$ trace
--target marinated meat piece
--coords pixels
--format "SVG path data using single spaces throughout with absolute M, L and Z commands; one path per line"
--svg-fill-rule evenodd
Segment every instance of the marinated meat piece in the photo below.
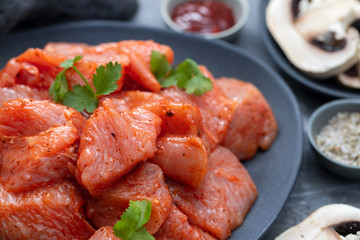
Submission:
M 84 57 L 84 59 L 97 65 L 104 65 L 110 61 L 115 62 L 121 63 L 125 67 L 129 65 L 129 58 L 125 54 L 121 54 L 119 49 L 119 44 L 115 42 L 111 43 L 104 43 L 97 45 L 89 45 L 82 43 L 73 43 L 59 42 L 55 43 L 50 41 L 44 48 L 47 53 L 54 54 L 58 54 L 66 56 L 68 58 L 73 58 L 80 55 Z
M 203 180 L 207 172 L 208 158 L 208 150 L 206 145 L 201 137 L 204 131 L 202 125 L 200 112 L 197 107 L 187 104 L 172 102 L 164 99 L 156 102 L 145 103 L 139 108 L 146 109 L 155 113 L 162 119 L 162 126 L 161 133 L 157 141 L 157 150 L 155 155 L 150 161 L 159 165 L 166 176 L 176 181 L 195 187 L 199 185 Z
M 79 140 L 82 127 L 85 119 L 77 112 L 73 109 L 47 101 L 43 101 L 24 99 L 16 99 L 5 103 L 0 109 L 0 174 L 0 180 L 7 191 L 24 191 L 44 186 L 60 179 L 71 176 L 68 168 L 72 165 L 76 165 L 77 151 L 76 145 Z
M 45 51 L 51 54 L 60 54 L 71 58 L 76 56 L 83 55 L 84 55 L 86 49 L 90 47 L 88 44 L 82 43 L 77 43 L 59 42 L 48 42 L 44 47 Z
M 229 211 L 231 230 L 242 224 L 244 219 L 257 197 L 257 189 L 253 181 L 245 168 L 231 151 L 219 145 L 210 156 L 209 162 L 209 170 L 216 178 L 219 184 L 225 191 L 225 196 Z
M 177 206 L 188 218 L 190 223 L 204 230 L 209 232 L 218 239 L 225 239 L 231 234 L 230 219 L 230 215 L 228 207 L 226 203 L 225 189 L 220 186 L 217 181 L 218 179 L 212 174 L 209 171 L 206 177 L 200 186 L 193 188 L 173 182 L 168 181 L 167 183 L 174 202 Z
M 203 133 L 201 117 L 199 109 L 193 105 L 169 101 L 157 94 L 137 91 L 129 91 L 116 95 L 121 99 L 131 108 L 151 111 L 161 118 L 162 122 L 160 135 L 157 141 L 157 150 L 155 155 L 150 161 L 160 166 L 166 176 L 172 179 L 189 185 L 195 187 L 199 185 L 205 177 L 207 171 L 208 157 L 208 149 L 201 137 Z
M 157 150 L 155 156 L 150 161 L 160 166 L 167 177 L 178 182 L 186 184 L 190 186 L 195 187 L 202 183 L 206 175 L 208 166 L 208 154 L 202 139 L 196 136 L 181 136 L 167 135 L 159 138 L 157 142 Z
M 56 54 L 50 54 L 41 49 L 30 48 L 26 51 L 17 57 L 12 59 L 7 63 L 5 67 L 0 73 L 0 87 L 11 87 L 14 83 L 18 84 L 27 85 L 34 88 L 43 89 L 47 89 L 50 87 L 56 76 L 62 69 L 60 67 L 60 63 L 67 59 L 64 56 Z
M 44 100 L 16 99 L 5 103 L 3 105 L 0 109 L 0 136 L 33 136 L 54 126 L 66 125 L 71 122 L 79 131 L 80 134 L 85 120 L 81 114 L 74 109 Z
M 67 181 L 23 193 L 13 193 L 7 192 L 0 184 L 0 239 L 5 240 L 46 239 L 81 240 L 88 239 L 95 231 L 86 220 L 83 216 L 82 208 L 84 201 L 79 192 L 73 184 Z
M 112 227 L 108 226 L 104 227 L 102 227 L 95 232 L 91 237 L 89 240 L 120 240 L 120 238 L 118 238 L 114 235 Z
M 194 226 L 189 224 L 187 216 L 180 211 L 174 204 L 172 204 L 169 216 L 165 222 L 154 236 L 158 240 L 214 240 L 216 239 L 209 234 Z
M 166 99 L 163 99 L 159 101 L 154 101 L 142 104 L 139 108 L 148 110 L 154 113 L 159 116 L 162 120 L 162 124 L 161 135 L 169 135 L 167 134 L 186 136 L 202 136 L 204 131 L 203 128 L 201 115 L 199 109 L 194 105 L 175 102 L 170 101 Z
M 76 165 L 76 161 L 77 155 L 73 146 L 75 142 L 79 137 L 78 130 L 73 126 L 57 126 L 42 132 L 38 135 L 29 137 L 0 137 L 0 179 L 7 191 L 16 192 L 29 190 L 45 186 L 55 181 L 72 177 L 68 169 L 68 165 Z
M 11 87 L 0 87 L 0 107 L 7 101 L 8 101 L 19 98 L 26 98 L 36 100 L 45 100 L 50 99 L 49 94 L 47 90 L 40 90 L 23 85 L 20 85 L 16 84 Z
M 69 43 L 61 42 L 57 43 L 49 43 L 43 48 L 47 53 L 54 54 L 64 55 L 68 60 L 80 55 L 84 58 L 76 63 L 75 62 L 75 66 L 82 74 L 92 87 L 92 82 L 93 76 L 96 72 L 96 68 L 109 62 L 118 62 L 123 67 L 122 71 L 122 75 L 118 81 L 118 87 L 117 91 L 121 89 L 123 84 L 125 73 L 125 67 L 129 65 L 129 58 L 125 55 L 120 53 L 117 44 L 114 43 L 102 44 L 95 46 L 91 46 L 86 44 L 78 43 Z M 69 69 L 66 73 L 66 75 L 70 88 L 78 84 L 83 85 L 85 84 L 83 80 L 77 72 L 73 69 Z
M 145 104 L 151 104 L 158 103 L 158 101 L 165 99 L 160 95 L 155 93 L 143 91 L 133 90 L 135 91 L 125 91 L 118 93 L 114 93 L 109 95 L 109 98 L 121 100 L 125 101 L 124 102 L 130 109 L 140 107 Z
M 222 145 L 228 148 L 241 160 L 249 159 L 253 157 L 258 149 L 259 147 L 263 150 L 268 149 L 275 140 L 277 133 L 277 123 L 271 108 L 266 100 L 259 90 L 252 84 L 231 78 L 230 78 L 220 78 L 217 82 L 220 87 L 226 95 L 228 97 L 238 103 L 234 116 L 230 124 L 229 129 L 223 142 Z
M 129 65 L 129 60 L 128 56 L 120 53 L 117 44 L 110 44 L 102 46 L 88 46 L 84 44 L 80 44 L 52 43 L 45 47 L 45 50 L 41 49 L 29 49 L 25 52 L 17 57 L 9 61 L 5 67 L 0 73 L 0 87 L 10 87 L 16 83 L 29 86 L 35 88 L 48 90 L 52 84 L 57 74 L 63 70 L 59 63 L 76 56 L 81 55 L 85 58 L 74 64 L 91 85 L 93 76 L 96 72 L 96 68 L 109 62 L 117 62 L 123 66 L 122 76 L 118 82 L 118 91 L 122 87 L 125 74 L 125 67 Z M 66 73 L 67 78 L 70 89 L 77 84 L 84 85 L 84 82 L 76 71 L 70 68 Z
M 170 47 L 156 43 L 150 40 L 148 41 L 134 41 L 130 40 L 111 43 L 105 43 L 94 46 L 90 46 L 85 44 L 59 43 L 50 43 L 45 46 L 46 51 L 52 54 L 63 54 L 72 58 L 78 55 L 84 56 L 84 60 L 80 61 L 78 66 L 80 72 L 84 73 L 85 78 L 91 79 L 95 70 L 98 65 L 103 65 L 109 61 L 122 63 L 123 69 L 123 75 L 118 84 L 120 89 L 123 83 L 123 79 L 127 76 L 128 80 L 136 82 L 147 89 L 155 92 L 159 92 L 161 87 L 159 83 L 155 78 L 151 72 L 150 67 L 151 51 L 154 50 L 166 55 L 168 61 L 171 65 L 174 57 L 174 53 Z M 83 84 L 83 82 L 74 70 L 70 70 L 67 74 L 71 86 L 77 84 Z
M 209 147 L 212 150 L 224 139 L 229 125 L 234 113 L 236 105 L 236 102 L 229 100 L 221 90 L 214 79 L 210 72 L 204 66 L 200 66 L 200 70 L 202 71 L 204 75 L 212 80 L 213 84 L 213 91 L 208 92 L 201 96 L 188 95 L 186 92 L 181 90 L 176 87 L 169 88 L 162 90 L 160 94 L 165 97 L 173 101 L 186 103 L 194 105 L 198 107 L 201 113 L 202 121 L 204 132 L 204 137 L 205 142 Z
M 118 98 L 123 100 L 130 108 L 137 108 L 146 110 L 150 111 L 154 113 L 162 119 L 162 127 L 161 134 L 196 135 L 201 135 L 203 131 L 202 126 L 202 122 L 201 115 L 199 109 L 195 106 L 190 104 L 175 102 L 166 99 L 160 95 L 155 93 L 146 92 L 140 91 L 128 91 L 126 92 L 118 93 L 113 95 L 114 98 Z
M 181 211 L 187 215 L 189 222 L 209 232 L 214 236 L 220 239 L 225 239 L 230 236 L 231 230 L 241 224 L 246 214 L 257 197 L 257 190 L 251 178 L 244 167 L 230 151 L 223 147 L 218 146 L 210 156 L 209 161 L 209 169 L 205 179 L 197 188 L 193 188 L 169 181 L 168 186 L 174 202 Z
M 126 72 L 132 80 L 137 82 L 144 87 L 149 90 L 153 92 L 159 92 L 161 88 L 160 84 L 154 76 L 151 71 L 150 66 L 151 53 L 153 50 L 161 53 L 165 55 L 169 63 L 172 64 L 174 54 L 171 48 L 165 45 L 161 45 L 150 40 L 148 41 L 123 41 L 119 42 L 120 51 L 128 56 L 130 60 L 130 65 L 126 68 Z
M 101 196 L 95 197 L 88 201 L 87 206 L 87 216 L 94 226 L 98 227 L 105 226 L 113 226 L 120 219 L 123 212 L 128 208 L 130 200 L 144 200 L 151 201 L 152 206 L 152 210 L 149 222 L 144 225 L 148 232 L 151 234 L 155 233 L 160 227 L 168 216 L 171 204 L 171 197 L 168 189 L 164 181 L 163 173 L 157 165 L 149 163 L 145 163 L 138 168 L 129 173 L 112 188 Z
M 142 110 L 133 110 L 135 111 L 126 110 L 118 111 L 119 106 L 115 105 L 116 100 L 105 99 L 102 104 L 85 123 L 80 143 L 79 157 L 77 163 L 77 171 L 76 176 L 78 181 L 94 196 L 102 194 L 107 188 L 115 185 L 120 178 L 131 170 L 134 166 L 143 161 L 154 156 L 156 149 L 156 138 L 160 132 L 161 120 L 154 114 L 148 111 Z
M 20 65 L 17 63 L 16 62 L 15 58 L 11 58 L 6 65 L 0 72 L 0 87 L 12 87 L 15 83 L 15 78 L 17 74 L 20 69 Z
M 116 43 L 111 43 L 107 44 L 101 44 L 97 46 L 84 46 L 83 50 L 81 54 L 76 53 L 79 49 L 81 44 L 68 44 L 70 48 L 66 52 L 70 58 L 80 55 L 84 58 L 75 64 L 75 67 L 79 70 L 88 81 L 91 86 L 93 86 L 92 83 L 93 76 L 96 72 L 96 68 L 102 65 L 106 66 L 105 65 L 110 62 L 114 63 L 116 62 L 122 66 L 122 74 L 117 83 L 118 85 L 117 91 L 121 90 L 124 82 L 125 72 L 125 68 L 131 63 L 127 55 L 120 53 L 119 48 Z M 73 69 L 69 69 L 66 73 L 69 85 L 72 87 L 78 84 L 83 85 L 85 84 L 83 80 L 77 72 Z M 55 45 L 61 49 L 58 50 L 62 50 L 64 43 L 59 43 Z M 74 48 L 74 52 L 72 55 L 69 51 L 72 46 Z M 49 49 L 46 46 L 45 49 Z M 61 54 L 61 52 L 58 53 Z
M 147 67 L 150 67 L 151 53 L 153 51 L 157 51 L 165 55 L 169 63 L 172 64 L 174 57 L 174 53 L 172 49 L 169 46 L 155 42 L 152 40 L 143 41 L 131 40 L 124 40 L 126 41 L 122 41 L 118 42 L 119 46 L 125 46 L 132 51 L 141 54 L 144 60 L 147 64 Z

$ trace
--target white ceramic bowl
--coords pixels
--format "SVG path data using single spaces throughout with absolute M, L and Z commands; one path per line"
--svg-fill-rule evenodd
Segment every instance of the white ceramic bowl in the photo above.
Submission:
M 211 39 L 233 40 L 237 35 L 246 22 L 248 18 L 249 14 L 249 6 L 247 0 L 217 0 L 223 2 L 229 6 L 233 11 L 235 22 L 234 26 L 226 30 L 222 31 L 218 33 L 205 33 L 207 34 L 192 33 L 195 34 L 200 35 L 206 38 Z M 161 15 L 163 20 L 167 26 L 174 30 L 178 32 L 185 32 L 172 20 L 171 15 L 175 7 L 182 3 L 189 1 L 190 0 L 162 0 L 161 7 Z
M 323 153 L 319 148 L 316 143 L 315 139 L 321 130 L 323 126 L 327 124 L 329 120 L 339 112 L 360 112 L 360 99 L 342 99 L 329 102 L 316 109 L 309 119 L 307 133 L 311 146 L 315 154 L 323 165 L 324 167 L 338 175 L 348 178 L 360 179 L 360 166 L 353 166 L 345 164 L 331 158 Z

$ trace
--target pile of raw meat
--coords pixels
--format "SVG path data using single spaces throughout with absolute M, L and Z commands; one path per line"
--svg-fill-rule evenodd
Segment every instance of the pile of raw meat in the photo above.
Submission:
M 201 96 L 189 95 L 176 87 L 163 89 L 150 71 L 150 57 L 152 49 L 165 54 L 170 65 L 175 57 L 171 48 L 151 41 L 124 41 L 90 46 L 85 44 L 49 43 L 42 49 L 29 49 L 21 55 L 10 60 L 0 73 L 0 239 L 117 239 L 112 232 L 112 227 L 128 206 L 130 200 L 151 200 L 152 208 L 150 220 L 145 224 L 146 230 L 157 239 L 227 239 L 234 228 L 241 225 L 257 196 L 257 189 L 248 173 L 239 160 L 251 159 L 259 148 L 265 150 L 269 148 L 276 137 L 277 124 L 270 107 L 260 92 L 251 84 L 239 80 L 226 78 L 214 79 L 205 66 L 200 66 L 201 72 L 213 81 L 213 90 Z M 117 91 L 101 98 L 99 106 L 93 114 L 79 113 L 74 109 L 55 103 L 50 99 L 48 90 L 57 74 L 62 70 L 59 63 L 78 55 L 85 57 L 74 65 L 90 81 L 97 67 L 111 61 L 121 63 L 123 68 Z M 65 73 L 70 88 L 76 84 L 85 84 L 74 70 L 70 69 Z

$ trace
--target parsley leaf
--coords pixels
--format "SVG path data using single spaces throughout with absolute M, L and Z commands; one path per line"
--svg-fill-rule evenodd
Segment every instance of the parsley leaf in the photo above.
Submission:
M 67 60 L 61 63 L 60 66 L 60 67 L 64 67 L 65 69 L 63 70 L 65 70 L 74 66 L 75 63 L 79 61 L 84 57 L 80 55 L 78 56 L 77 56 L 72 59 Z
M 153 51 L 151 53 L 150 67 L 152 72 L 157 80 L 161 83 L 164 79 L 169 71 L 170 71 L 171 67 L 165 55 L 160 53 L 161 52 Z
M 83 58 L 82 56 L 77 56 L 72 59 L 67 60 L 61 63 L 59 67 L 64 67 L 64 68 L 56 77 L 53 83 L 49 89 L 49 96 L 52 96 L 52 99 L 57 103 L 62 103 L 63 99 L 65 95 L 69 90 L 68 85 L 65 74 L 67 69 L 74 67 L 74 64 Z
M 96 90 L 96 94 L 97 96 L 102 95 L 107 95 L 111 93 L 117 89 L 118 87 L 117 82 L 119 79 L 121 75 L 119 77 L 119 75 L 122 70 L 122 69 L 121 65 L 116 62 L 114 63 L 110 62 L 106 64 L 106 67 L 102 66 L 99 66 L 96 70 L 96 74 L 94 74 L 93 79 L 93 84 Z
M 97 107 L 99 100 L 95 96 L 93 90 L 86 85 L 83 86 L 79 85 L 75 85 L 72 92 L 70 91 L 66 93 L 63 100 L 63 104 L 70 107 L 74 108 L 79 112 L 83 111 L 84 109 L 88 112 L 93 112 Z
M 55 79 L 53 83 L 49 89 L 49 96 L 52 96 L 52 99 L 57 103 L 62 102 L 63 98 L 67 91 L 68 93 L 68 85 L 65 74 L 65 70 L 64 70 L 58 74 Z
M 185 89 L 187 94 L 193 94 L 197 96 L 200 96 L 206 92 L 211 91 L 213 87 L 211 80 L 203 75 L 198 66 L 194 61 L 190 59 L 186 59 L 181 65 L 184 64 L 184 66 L 182 66 L 183 71 L 187 72 L 188 75 L 190 75 L 190 78 L 185 81 L 181 82 L 181 86 L 178 86 L 182 89 Z M 180 68 L 180 64 L 178 68 L 179 70 Z
M 173 73 L 171 72 L 168 77 L 164 79 L 161 83 L 162 88 L 166 88 L 177 85 L 177 79 L 175 74 L 171 74 Z
M 112 62 L 107 63 L 106 66 L 99 66 L 96 70 L 96 72 L 93 76 L 93 84 L 96 91 L 95 93 L 93 89 L 89 83 L 81 73 L 81 72 L 73 65 L 84 57 L 80 56 L 76 56 L 75 58 L 67 60 L 61 63 L 60 66 L 64 68 L 56 77 L 52 85 L 49 89 L 49 94 L 56 103 L 62 103 L 67 106 L 75 108 L 79 113 L 85 109 L 88 112 L 92 112 L 96 109 L 99 102 L 98 96 L 107 95 L 115 91 L 118 87 L 117 82 L 121 76 L 122 67 L 116 61 L 114 65 Z M 77 85 L 73 87 L 73 91 L 69 91 L 69 89 L 65 72 L 70 68 L 74 69 L 84 81 L 85 85 Z
M 115 236 L 124 240 L 155 240 L 155 238 L 147 232 L 143 225 L 149 221 L 152 209 L 150 201 L 142 200 L 140 201 L 130 201 L 129 206 L 126 211 L 122 214 L 121 219 L 114 225 L 113 230 Z
M 174 68 L 171 68 L 167 60 L 165 55 L 155 51 L 152 51 L 150 64 L 151 66 L 151 70 L 154 75 L 161 84 L 162 87 L 165 88 L 177 85 L 181 89 L 185 90 L 187 94 L 193 94 L 197 96 L 201 96 L 207 92 L 212 90 L 213 86 L 212 81 L 204 76 L 200 70 L 196 62 L 188 58 L 184 61 Z

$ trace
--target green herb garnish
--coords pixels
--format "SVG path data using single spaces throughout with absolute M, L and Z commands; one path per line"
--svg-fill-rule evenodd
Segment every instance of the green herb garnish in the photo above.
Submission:
M 149 221 L 152 209 L 150 201 L 142 200 L 140 201 L 130 201 L 129 206 L 126 211 L 122 214 L 121 219 L 117 221 L 113 228 L 113 231 L 116 237 L 120 238 L 123 240 L 156 240 L 152 235 L 148 233 L 143 225 Z
M 53 83 L 49 89 L 49 94 L 56 103 L 62 103 L 64 97 L 67 92 L 69 91 L 66 76 L 65 74 L 67 69 L 74 67 L 75 70 L 74 64 L 83 58 L 82 56 L 76 56 L 75 58 L 68 60 L 65 61 L 60 64 L 60 67 L 64 67 L 64 68 L 56 77 Z
M 99 101 L 99 96 L 110 94 L 118 88 L 117 82 L 121 76 L 122 67 L 116 61 L 114 65 L 112 62 L 107 63 L 106 66 L 99 66 L 96 70 L 96 72 L 93 76 L 93 84 L 96 91 L 95 93 L 93 89 L 89 83 L 81 73 L 81 72 L 73 65 L 84 57 L 77 55 L 74 59 L 67 60 L 59 65 L 64 68 L 56 77 L 52 85 L 49 89 L 49 94 L 56 103 L 61 103 L 67 106 L 75 108 L 79 112 L 83 111 L 84 109 L 89 112 L 93 112 L 97 108 Z M 73 86 L 73 91 L 69 91 L 68 85 L 65 73 L 69 68 L 73 68 L 85 82 L 85 86 L 77 85 Z
M 155 51 L 152 51 L 150 64 L 152 72 L 163 88 L 170 87 L 176 85 L 181 89 L 185 89 L 187 94 L 193 94 L 197 96 L 200 96 L 213 89 L 213 85 L 210 79 L 205 77 L 200 70 L 196 62 L 188 58 L 186 59 L 176 67 L 172 68 L 168 62 L 165 55 Z

